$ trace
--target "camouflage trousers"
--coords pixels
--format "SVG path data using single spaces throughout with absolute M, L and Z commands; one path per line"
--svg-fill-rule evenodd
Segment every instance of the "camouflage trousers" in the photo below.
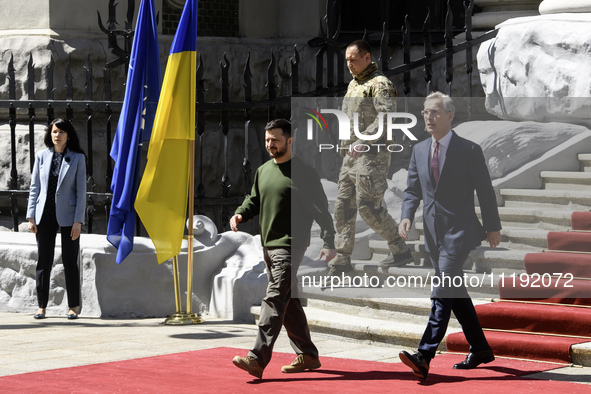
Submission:
M 340 170 L 338 182 L 338 191 L 334 209 L 334 216 L 337 234 L 335 242 L 336 243 L 337 257 L 331 261 L 331 265 L 345 265 L 349 263 L 355 242 L 356 220 L 358 211 L 363 220 L 379 235 L 388 241 L 388 246 L 393 255 L 404 253 L 409 250 L 404 241 L 398 234 L 398 225 L 389 213 L 386 207 L 382 205 L 384 194 L 387 189 L 387 174 L 390 163 L 390 153 L 386 151 L 373 155 L 362 155 L 356 160 L 351 159 L 348 155 L 343 158 L 343 164 Z

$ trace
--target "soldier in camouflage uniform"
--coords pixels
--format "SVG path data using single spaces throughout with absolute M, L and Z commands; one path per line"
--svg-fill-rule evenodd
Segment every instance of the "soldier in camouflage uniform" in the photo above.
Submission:
M 380 267 L 401 266 L 412 261 L 411 252 L 398 233 L 398 225 L 382 204 L 384 194 L 387 188 L 387 178 L 391 154 L 385 146 L 396 142 L 386 140 L 386 132 L 377 140 L 370 138 L 377 133 L 380 127 L 378 113 L 384 113 L 382 128 L 385 132 L 386 112 L 396 112 L 396 92 L 392 82 L 378 70 L 376 63 L 371 61 L 370 46 L 366 41 L 358 40 L 348 46 L 346 52 L 347 65 L 354 78 L 350 83 L 343 104 L 343 110 L 353 122 L 354 112 L 358 114 L 358 129 L 360 134 L 368 136 L 367 140 L 360 139 L 351 131 L 350 140 L 341 140 L 339 148 L 343 161 L 338 180 L 338 192 L 334 208 L 334 214 L 337 233 L 336 243 L 337 257 L 330 262 L 329 275 L 338 275 L 352 270 L 350 258 L 354 248 L 357 211 L 364 220 L 377 234 L 387 240 L 391 254 L 384 261 L 380 262 Z

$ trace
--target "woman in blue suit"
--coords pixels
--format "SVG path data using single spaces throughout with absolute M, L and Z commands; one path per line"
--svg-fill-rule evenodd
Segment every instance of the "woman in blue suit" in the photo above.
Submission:
M 38 250 L 38 261 L 36 271 L 36 286 L 39 309 L 33 318 L 44 319 L 49 296 L 50 279 L 54 258 L 56 235 L 59 228 L 61 234 L 62 260 L 65 272 L 69 311 L 67 315 L 68 319 L 77 319 L 80 302 L 80 283 L 78 263 L 79 245 L 79 238 L 85 215 L 86 185 L 86 157 L 81 147 L 76 131 L 70 122 L 59 118 L 50 123 L 45 131 L 44 143 L 49 148 L 37 153 L 31 179 L 30 191 L 27 211 L 28 229 L 36 234 Z

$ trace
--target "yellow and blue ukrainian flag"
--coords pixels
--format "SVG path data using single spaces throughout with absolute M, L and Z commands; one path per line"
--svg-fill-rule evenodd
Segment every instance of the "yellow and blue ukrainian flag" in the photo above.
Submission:
M 172 45 L 166 69 L 148 152 L 147 163 L 139 188 L 135 205 L 136 210 L 156 248 L 158 264 L 180 253 L 185 224 L 188 199 L 190 146 L 195 137 L 196 71 L 196 53 L 198 0 L 187 0 Z
M 160 58 L 155 13 L 154 0 L 143 0 L 139 10 L 130 58 L 125 95 L 110 155 L 115 160 L 111 189 L 113 195 L 107 231 L 107 240 L 117 248 L 116 262 L 121 263 L 132 251 L 136 216 L 134 205 L 138 187 L 141 147 L 141 141 L 149 141 L 159 98 L 161 77 Z

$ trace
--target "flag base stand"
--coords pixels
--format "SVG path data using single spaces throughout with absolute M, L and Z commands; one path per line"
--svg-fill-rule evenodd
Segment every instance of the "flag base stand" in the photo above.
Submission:
M 187 304 L 188 312 L 181 312 L 181 297 L 178 264 L 178 256 L 174 256 L 172 260 L 174 285 L 175 291 L 175 300 L 176 312 L 166 319 L 162 324 L 171 325 L 184 325 L 199 324 L 204 322 L 202 318 L 196 313 L 191 313 L 191 299 L 192 291 L 188 289 Z M 188 258 L 189 274 L 188 278 L 192 278 L 192 254 L 189 254 Z M 192 243 L 190 238 L 189 241 L 190 250 L 192 250 Z M 188 280 L 189 284 L 191 284 L 192 280 Z
M 203 319 L 196 313 L 177 312 L 173 314 L 164 321 L 164 324 L 171 325 L 185 325 L 198 324 L 203 323 Z

